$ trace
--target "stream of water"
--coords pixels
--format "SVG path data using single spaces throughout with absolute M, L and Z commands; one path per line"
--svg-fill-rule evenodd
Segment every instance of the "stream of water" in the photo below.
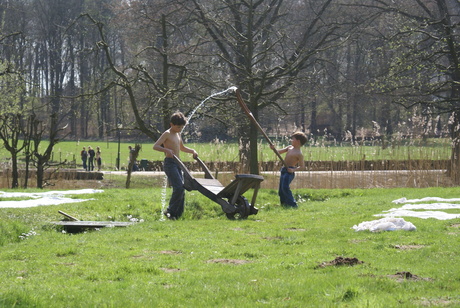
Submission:
M 218 96 L 224 94 L 228 92 L 235 92 L 237 88 L 233 86 L 223 91 L 212 94 L 206 98 L 198 105 L 194 108 L 192 112 L 188 115 L 188 119 L 187 123 L 184 127 L 190 123 L 193 116 L 199 108 L 201 108 L 207 100 L 211 99 L 213 97 Z

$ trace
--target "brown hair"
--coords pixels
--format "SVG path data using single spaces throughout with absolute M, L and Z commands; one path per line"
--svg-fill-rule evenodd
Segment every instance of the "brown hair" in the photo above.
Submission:
M 174 125 L 185 125 L 187 122 L 187 120 L 185 116 L 180 112 L 175 112 L 171 117 L 170 122 Z
M 296 132 L 290 137 L 292 137 L 300 141 L 301 145 L 304 145 L 307 141 L 307 135 L 306 137 L 305 133 L 301 132 Z

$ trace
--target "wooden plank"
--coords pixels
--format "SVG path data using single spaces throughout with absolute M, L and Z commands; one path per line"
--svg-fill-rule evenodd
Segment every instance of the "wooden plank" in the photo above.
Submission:
M 59 221 L 55 222 L 51 222 L 52 224 L 57 225 L 68 227 L 90 228 L 114 227 L 125 227 L 134 224 L 133 222 L 126 222 L 106 221 Z
M 80 220 L 64 212 L 59 210 L 58 212 L 62 215 L 69 219 L 73 221 L 78 221 Z
M 194 178 L 199 184 L 203 186 L 207 186 L 219 188 L 224 188 L 224 187 L 218 180 L 214 179 Z
M 215 179 L 211 179 L 195 178 L 195 179 L 199 185 L 200 185 L 215 195 L 216 195 L 221 191 L 225 188 L 224 187 L 219 181 Z
M 258 184 L 263 181 L 263 177 L 259 175 L 256 175 L 244 174 L 242 175 L 236 175 L 236 179 L 233 181 L 222 190 L 219 194 L 219 196 L 226 197 L 233 196 L 238 188 L 239 185 L 240 190 L 238 191 L 238 195 L 241 195 L 251 188 L 253 188 Z

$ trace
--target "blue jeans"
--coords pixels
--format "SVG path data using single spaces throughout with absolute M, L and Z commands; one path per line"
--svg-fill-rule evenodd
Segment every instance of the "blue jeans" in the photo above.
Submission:
M 294 178 L 295 177 L 295 173 L 290 173 L 288 172 L 286 166 L 281 169 L 280 181 L 279 186 L 279 192 L 278 192 L 280 199 L 281 206 L 298 207 L 297 203 L 294 199 L 292 192 L 290 188 L 290 184 Z
M 87 170 L 88 171 L 93 171 L 94 169 L 94 157 L 89 157 L 88 161 Z
M 184 210 L 185 194 L 185 190 L 183 186 L 184 180 L 182 171 L 176 163 L 173 158 L 166 157 L 164 161 L 164 171 L 168 178 L 173 189 L 169 205 L 167 209 L 168 213 L 173 217 L 178 218 L 182 215 Z

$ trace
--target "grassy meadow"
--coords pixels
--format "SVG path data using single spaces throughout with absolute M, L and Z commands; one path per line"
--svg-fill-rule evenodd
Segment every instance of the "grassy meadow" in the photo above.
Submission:
M 353 144 L 346 142 L 325 141 L 321 139 L 315 141 L 311 139 L 303 148 L 304 157 L 308 161 L 350 161 L 373 160 L 413 160 L 417 159 L 434 160 L 449 159 L 451 154 L 450 139 L 420 139 L 395 141 L 383 148 L 379 140 Z M 77 166 L 81 165 L 80 152 L 83 146 L 100 147 L 102 152 L 102 162 L 104 170 L 114 170 L 118 156 L 118 144 L 115 140 L 110 142 L 100 141 L 64 141 L 57 144 L 54 149 L 52 160 L 56 162 L 66 161 Z M 237 143 L 217 141 L 208 143 L 187 143 L 187 146 L 194 148 L 199 154 L 202 160 L 206 162 L 214 161 L 229 162 L 239 162 L 239 149 Z M 151 161 L 163 161 L 163 153 L 153 150 L 153 142 L 150 143 L 140 143 L 142 147 L 138 159 L 145 159 Z M 259 162 L 265 162 L 277 160 L 276 156 L 263 139 L 259 146 Z M 135 142 L 120 142 L 120 169 L 125 170 L 128 164 L 129 153 L 128 146 L 134 146 Z M 0 161 L 8 162 L 10 155 L 4 148 L 0 148 Z M 289 144 L 289 139 L 280 139 L 274 142 L 279 150 Z M 184 162 L 193 160 L 191 156 L 183 153 L 181 158 Z M 46 143 L 42 143 L 44 148 Z
M 260 209 L 259 214 L 242 221 L 227 221 L 220 207 L 197 192 L 187 192 L 185 215 L 178 221 L 163 220 L 161 211 L 169 197 L 162 188 L 110 189 L 100 193 L 74 197 L 92 199 L 87 202 L 27 208 L 0 208 L 0 307 L 438 307 L 460 307 L 460 280 L 458 240 L 460 233 L 460 219 L 442 220 L 404 217 L 417 227 L 417 231 L 357 232 L 351 228 L 361 222 L 379 219 L 375 215 L 396 207 L 391 201 L 404 197 L 410 199 L 432 196 L 448 198 L 458 197 L 458 188 L 339 189 L 329 190 L 296 189 L 295 194 L 300 201 L 298 210 L 285 209 L 277 205 L 277 190 L 262 189 L 259 193 L 256 206 Z M 58 209 L 84 220 L 140 221 L 134 225 L 124 228 L 108 228 L 76 234 L 66 233 L 49 222 L 63 219 Z M 338 266 L 326 264 L 338 257 L 357 259 L 359 264 Z M 459 210 L 444 210 L 454 214 Z

